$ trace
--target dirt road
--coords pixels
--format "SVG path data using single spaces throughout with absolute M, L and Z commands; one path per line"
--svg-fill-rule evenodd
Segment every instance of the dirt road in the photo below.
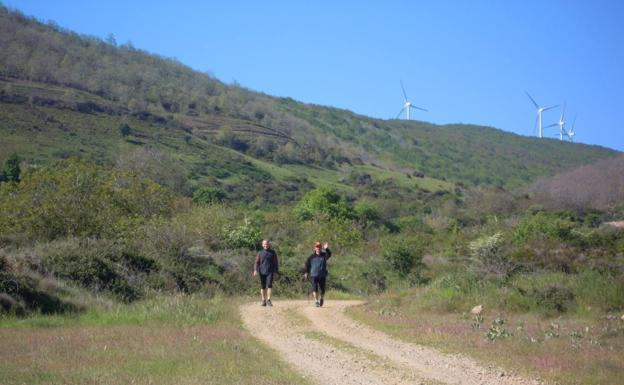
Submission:
M 357 384 L 361 385 L 384 384 L 411 384 L 538 385 L 540 381 L 521 378 L 496 368 L 486 368 L 463 356 L 444 354 L 433 349 L 400 341 L 352 320 L 343 313 L 346 307 L 363 304 L 359 301 L 329 301 L 321 308 L 315 308 L 313 302 L 301 301 L 274 301 L 274 307 L 262 307 L 257 303 L 242 305 L 241 312 L 243 321 L 247 329 L 255 336 L 277 350 L 284 361 L 288 362 L 307 377 L 319 384 Z

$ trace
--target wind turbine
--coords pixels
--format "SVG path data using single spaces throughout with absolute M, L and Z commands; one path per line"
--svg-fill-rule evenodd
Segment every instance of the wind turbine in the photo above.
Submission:
M 559 121 L 556 123 L 551 124 L 545 127 L 546 128 L 557 126 L 559 126 L 559 137 L 562 142 L 563 140 L 564 135 L 568 135 L 568 134 L 565 130 L 565 123 L 564 119 L 565 109 L 565 104 L 564 102 L 562 113 L 561 113 Z
M 570 142 L 573 142 L 573 138 L 575 134 L 574 129 L 575 122 L 576 120 L 576 116 L 573 121 L 571 129 L 567 132 L 567 136 L 569 137 Z
M 543 138 L 543 129 L 542 114 L 543 112 L 551 109 L 557 107 L 557 105 L 549 107 L 540 107 L 530 95 L 529 93 L 525 91 L 527 95 L 530 99 L 536 108 L 537 110 L 537 122 L 535 123 L 539 122 L 539 138 Z
M 397 120 L 405 109 L 406 113 L 406 119 L 410 121 L 410 110 L 412 109 L 416 109 L 424 111 L 428 111 L 425 109 L 421 108 L 414 105 L 408 100 L 402 81 L 401 82 L 401 86 L 404 97 L 404 103 L 403 107 L 398 114 L 396 118 Z

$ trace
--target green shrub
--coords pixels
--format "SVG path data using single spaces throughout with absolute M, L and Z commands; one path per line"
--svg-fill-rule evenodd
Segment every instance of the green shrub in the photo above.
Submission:
M 620 274 L 609 274 L 588 269 L 570 278 L 570 288 L 574 293 L 577 303 L 585 308 L 598 308 L 604 311 L 618 311 L 624 309 L 624 275 Z
M 473 306 L 478 303 L 482 303 L 481 299 L 478 295 L 485 295 L 484 290 L 484 283 L 478 279 L 474 273 L 466 270 L 458 270 L 443 274 L 433 280 L 426 288 L 422 296 L 422 303 L 425 308 L 442 311 L 466 311 L 467 306 Z
M 535 237 L 550 237 L 564 240 L 569 238 L 570 232 L 574 226 L 568 215 L 564 214 L 550 213 L 543 211 L 539 211 L 533 214 L 530 214 L 524 217 L 514 230 L 513 237 L 515 241 L 521 243 L 526 241 Z
M 31 267 L 38 268 L 36 261 L 27 261 L 28 258 L 20 257 L 21 263 L 17 263 L 15 259 L 11 260 L 0 254 L 0 313 L 12 314 L 20 316 L 38 312 L 43 314 L 62 313 L 82 310 L 81 307 L 65 299 L 64 291 L 57 281 L 38 272 L 31 270 Z
M 380 222 L 380 217 L 376 206 L 369 202 L 364 201 L 360 201 L 355 205 L 354 209 L 354 213 L 357 220 L 361 227 L 365 228 L 373 226 Z
M 499 277 L 507 277 L 516 269 L 516 265 L 507 256 L 501 249 L 502 239 L 502 233 L 498 232 L 490 236 L 484 236 L 476 240 L 469 243 L 469 247 L 471 254 L 471 260 L 473 269 L 478 273 L 484 276 L 492 275 Z
M 243 224 L 238 226 L 226 226 L 223 233 L 226 247 L 231 249 L 240 248 L 245 248 L 251 250 L 257 250 L 262 239 L 261 238 L 261 233 L 259 228 L 257 225 L 253 224 L 251 220 L 245 218 Z
M 159 185 L 148 180 L 142 180 L 131 174 L 112 171 L 78 159 L 71 159 L 58 162 L 53 165 L 23 175 L 21 184 L 0 184 L 0 210 L 3 214 L 0 218 L 0 233 L 11 234 L 24 234 L 32 239 L 51 240 L 68 236 L 93 237 L 115 236 L 116 224 L 129 218 L 141 218 L 145 220 L 157 216 L 170 215 L 173 210 L 174 196 Z
M 551 285 L 542 289 L 536 289 L 533 294 L 536 299 L 537 304 L 546 310 L 559 312 L 561 313 L 566 312 L 572 308 L 575 304 L 575 297 L 573 292 L 566 287 L 557 285 Z
M 222 190 L 218 188 L 203 187 L 196 190 L 193 194 L 193 202 L 197 204 L 207 206 L 212 205 L 217 203 L 221 203 L 226 200 L 226 193 Z
M 383 257 L 390 267 L 402 277 L 406 277 L 413 272 L 419 275 L 423 270 L 425 266 L 422 262 L 423 252 L 422 247 L 417 241 L 398 236 L 387 238 L 381 241 L 382 255 Z
M 0 182 L 6 181 L 7 182 L 20 182 L 21 170 L 20 165 L 21 159 L 17 154 L 13 153 L 6 159 L 3 170 L 0 173 Z
M 324 187 L 319 187 L 308 192 L 297 205 L 294 210 L 295 214 L 302 220 L 309 220 L 317 218 L 321 215 L 331 218 L 337 219 L 349 219 L 354 217 L 352 206 L 347 201 L 345 197 L 341 195 L 335 190 Z
M 146 257 L 129 253 L 120 246 L 105 240 L 80 240 L 70 239 L 65 241 L 51 244 L 46 248 L 48 253 L 43 260 L 43 264 L 46 270 L 51 272 L 58 278 L 72 282 L 90 290 L 94 293 L 106 292 L 110 293 L 118 299 L 128 302 L 141 298 L 144 290 L 146 276 L 159 270 L 159 267 L 155 261 Z

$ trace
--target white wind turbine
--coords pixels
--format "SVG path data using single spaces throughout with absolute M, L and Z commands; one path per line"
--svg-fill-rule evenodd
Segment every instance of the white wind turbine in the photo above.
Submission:
M 557 105 L 549 107 L 540 107 L 530 95 L 527 91 L 526 93 L 527 95 L 530 99 L 536 108 L 537 110 L 537 121 L 539 124 L 539 138 L 543 138 L 543 129 L 542 114 L 543 112 L 551 109 L 557 107 Z
M 568 135 L 568 132 L 566 132 L 565 127 L 564 115 L 565 113 L 565 104 L 564 102 L 562 113 L 561 113 L 559 121 L 556 123 L 551 124 L 545 127 L 546 128 L 557 126 L 559 126 L 559 137 L 562 142 L 563 140 L 564 135 Z
M 408 99 L 405 91 L 403 85 L 402 80 L 401 83 L 401 87 L 403 92 L 404 98 L 404 105 L 403 107 L 398 114 L 396 118 L 398 119 L 404 110 L 406 111 L 406 119 L 410 121 L 410 110 L 412 109 L 416 109 L 424 111 L 428 111 L 427 110 L 416 106 L 411 103 Z
M 571 128 L 567 133 L 568 139 L 569 137 L 570 142 L 573 142 L 573 138 L 575 134 L 574 129 L 576 118 L 577 117 L 575 117 L 572 124 Z

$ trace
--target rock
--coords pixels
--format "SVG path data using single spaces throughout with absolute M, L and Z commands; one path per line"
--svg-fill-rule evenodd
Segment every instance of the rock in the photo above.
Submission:
M 624 321 L 624 313 L 621 317 L 621 320 Z
M 473 307 L 471 311 L 471 313 L 475 315 L 479 315 L 481 314 L 483 310 L 483 306 L 482 305 L 478 305 L 474 307 Z
M 624 221 L 614 221 L 610 222 L 604 222 L 602 225 L 618 228 L 624 228 Z

